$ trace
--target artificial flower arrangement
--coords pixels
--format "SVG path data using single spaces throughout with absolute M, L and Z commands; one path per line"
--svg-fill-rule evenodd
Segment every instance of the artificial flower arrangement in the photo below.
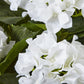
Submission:
M 84 27 L 84 0 L 3 0 L 1 1 L 0 2 L 0 11 L 1 9 L 0 16 L 0 66 L 0 83 L 5 84 L 19 84 L 69 84 L 84 84 Z M 11 78 L 9 81 L 5 82 L 3 81 L 3 77 Z M 16 80 L 15 81 L 15 82 L 12 81 Z

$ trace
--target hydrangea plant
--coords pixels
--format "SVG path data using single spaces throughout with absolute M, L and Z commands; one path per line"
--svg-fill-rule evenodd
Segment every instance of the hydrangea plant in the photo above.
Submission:
M 84 0 L 33 0 L 3 0 L 1 1 L 0 2 L 0 30 L 0 60 L 1 58 L 0 65 L 0 83 L 3 84 L 54 84 L 84 84 L 84 27 Z M 2 81 L 4 76 L 4 81 L 6 77 L 7 78 L 6 82 Z M 12 78 L 9 80 L 10 76 Z

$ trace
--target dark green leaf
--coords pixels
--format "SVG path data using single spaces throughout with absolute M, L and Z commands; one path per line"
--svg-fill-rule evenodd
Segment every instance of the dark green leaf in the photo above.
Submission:
M 45 30 L 43 30 L 43 27 L 45 27 L 45 24 L 42 24 L 42 25 L 40 24 L 40 25 L 38 24 L 38 25 L 35 24 L 36 23 L 28 22 L 20 25 L 16 25 L 16 26 L 15 25 L 12 25 L 10 26 L 11 25 L 5 24 L 5 23 L 0 23 L 6 33 L 8 35 L 9 39 L 11 39 L 11 40 L 19 41 L 25 38 L 29 38 L 32 37 L 35 38 L 37 34 L 37 35 L 40 34 Z M 39 25 L 39 26 L 38 25 Z M 41 25 L 41 26 L 40 25 Z
M 22 17 L 0 17 L 0 22 L 3 22 L 7 24 L 15 24 L 19 21 L 22 20 Z
M 5 73 L 4 75 L 0 76 L 0 84 L 18 84 L 18 78 L 16 78 L 16 75 L 18 74 L 14 73 Z
M 62 29 L 57 33 L 57 40 L 58 40 L 58 42 L 63 40 L 66 39 L 66 40 L 71 42 L 72 41 L 73 35 L 77 35 L 80 38 L 78 39 L 81 42 L 84 44 L 84 41 L 82 41 L 84 39 L 84 18 L 81 16 L 81 17 L 73 17 L 73 25 L 72 28 L 69 28 L 69 29 Z M 82 39 L 81 39 L 82 38 Z M 80 39 L 80 40 L 79 39 Z
M 12 40 L 20 41 L 21 40 L 25 38 L 30 38 L 31 37 L 35 38 L 37 36 L 35 35 L 41 34 L 44 30 L 40 27 L 35 24 L 35 23 L 28 22 L 24 24 L 19 25 L 21 26 L 16 26 L 12 25 L 12 26 L 11 30 L 12 28 L 11 35 Z
M 0 17 L 7 17 L 11 16 L 12 17 L 17 16 L 21 16 L 21 15 L 23 11 L 24 10 L 20 9 L 19 10 L 15 12 L 16 11 L 12 11 L 11 12 L 10 7 L 6 2 L 5 4 L 4 0 L 0 0 Z
M 26 44 L 25 39 L 21 40 L 21 41 L 16 43 L 10 51 L 3 62 L 0 63 L 0 74 L 4 73 L 7 68 L 8 68 L 18 55 L 18 54 L 24 50 L 27 46 L 27 42 Z
M 45 24 L 34 24 L 37 26 L 43 29 L 44 30 L 46 30 L 46 28 Z
M 22 19 L 24 23 L 25 21 L 23 20 L 28 20 L 26 21 L 30 20 L 29 16 L 27 17 L 25 18 L 27 19 L 23 18 L 22 17 L 22 13 L 24 10 L 19 8 L 18 11 L 12 11 L 11 12 L 10 7 L 6 2 L 5 4 L 4 0 L 0 0 L 0 22 L 2 22 L 6 24 L 14 24 L 22 22 Z
M 0 63 L 0 70 L 1 74 L 5 72 L 7 69 L 13 62 L 16 58 L 20 52 L 21 52 L 27 47 L 27 43 L 25 42 L 26 38 L 33 37 L 31 38 L 35 38 L 35 36 L 43 32 L 43 28 L 42 30 L 41 27 L 36 26 L 34 23 L 29 22 L 24 24 L 23 24 L 19 26 L 15 26 L 13 25 L 11 26 L 7 25 L 5 26 L 9 26 L 4 30 L 8 32 L 6 33 L 9 33 L 9 35 L 13 41 L 14 40 L 19 41 L 19 43 L 18 41 L 10 51 L 3 62 Z

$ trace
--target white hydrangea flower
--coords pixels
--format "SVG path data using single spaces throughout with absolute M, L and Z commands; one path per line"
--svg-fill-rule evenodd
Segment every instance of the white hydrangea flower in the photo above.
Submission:
M 28 49 L 32 51 L 32 48 L 33 50 L 34 46 L 37 46 L 39 49 L 39 51 L 40 49 L 42 53 L 47 53 L 49 48 L 53 46 L 52 45 L 56 44 L 57 40 L 56 36 L 53 34 L 49 33 L 46 31 L 44 31 L 41 35 L 37 35 L 37 36 L 38 37 L 33 40 L 30 39 L 26 40 L 29 45 Z
M 29 73 L 33 68 L 35 66 L 35 62 L 36 62 L 34 58 L 32 56 L 30 52 L 26 52 L 28 53 L 23 53 L 19 54 L 19 57 L 17 62 L 15 66 L 15 70 L 17 71 L 19 75 L 29 75 Z M 31 60 L 30 61 L 30 59 L 31 59 Z
M 4 33 L 2 28 L 0 26 L 0 61 L 2 57 L 3 58 L 4 58 L 13 46 L 15 42 L 14 41 L 10 41 L 10 43 L 8 44 L 6 43 L 7 37 Z
M 45 78 L 43 73 L 39 70 L 37 69 L 38 70 L 34 70 L 32 76 L 28 77 L 30 76 L 22 77 L 19 79 L 19 84 L 52 84 L 50 83 L 55 84 L 61 84 L 59 80 L 55 79 L 53 79 Z
M 45 60 L 44 61 L 41 57 L 42 55 L 46 55 L 48 53 L 48 49 L 54 44 L 56 43 L 56 37 L 54 35 L 50 34 L 46 31 L 45 31 L 40 35 L 38 35 L 36 39 L 32 40 L 31 38 L 27 40 L 26 40 L 29 45 L 28 49 L 26 49 L 26 53 L 23 53 L 19 54 L 19 57 L 17 62 L 15 66 L 16 71 L 20 74 L 18 75 L 23 75 L 24 73 L 29 74 L 29 73 L 33 68 L 35 65 L 36 67 L 40 65 L 41 66 Z M 32 60 L 32 64 L 31 62 Z M 26 71 L 27 69 L 27 73 Z
M 29 12 L 25 12 L 21 15 L 25 16 L 27 13 L 31 16 L 31 19 L 37 21 L 41 21 L 45 23 L 48 31 L 50 32 L 54 32 L 54 33 L 58 32 L 61 28 L 68 28 L 72 27 L 72 20 L 71 16 L 72 16 L 75 10 L 74 7 L 76 7 L 77 9 L 76 4 L 77 4 L 79 3 L 75 0 L 70 1 L 72 0 L 62 0 L 64 1 L 58 0 L 60 1 L 56 0 L 51 0 L 53 1 L 48 0 L 44 1 L 46 0 L 40 0 L 42 1 L 36 0 L 31 0 L 33 1 L 29 1 L 26 5 L 25 7 L 24 5 L 24 9 L 28 11 Z M 84 5 L 84 3 L 81 3 L 82 2 L 84 1 L 79 0 L 80 3 L 79 6 L 78 4 L 79 8 L 78 6 L 78 8 L 83 9 L 84 8 L 82 7 L 80 7 L 80 5 L 81 4 L 82 4 Z M 82 13 L 83 13 L 83 11 L 82 9 Z
M 6 2 L 9 4 L 10 4 L 10 10 L 17 11 L 18 9 L 18 7 L 24 8 L 24 7 L 26 4 L 28 0 L 3 0 Z
M 17 11 L 18 8 L 21 2 L 21 0 L 3 0 L 6 2 L 9 4 L 10 4 L 10 10 Z
M 54 33 L 58 32 L 61 28 L 69 28 L 72 27 L 72 20 L 70 16 L 65 12 L 62 12 L 62 11 L 59 6 L 57 8 L 56 4 L 51 4 L 53 5 L 49 6 L 50 11 L 51 9 L 51 14 L 52 14 L 50 18 L 46 21 L 46 26 L 48 31 L 50 32 L 54 32 Z M 67 27 L 65 27 L 65 26 L 66 26 Z
M 60 71 L 64 71 L 63 70 L 68 72 L 68 71 L 72 70 L 74 66 L 78 63 L 83 66 L 84 66 L 83 59 L 84 61 L 83 53 L 84 55 L 83 49 L 84 51 L 84 45 L 83 45 L 79 42 L 75 41 L 77 38 L 77 36 L 74 36 L 72 43 L 70 43 L 65 40 L 62 41 L 57 43 L 56 38 L 56 36 L 52 34 L 45 31 L 40 35 L 38 35 L 33 41 L 31 38 L 27 40 L 27 42 L 29 45 L 29 46 L 26 51 L 25 53 L 20 53 L 19 56 L 18 60 L 15 66 L 15 68 L 17 72 L 19 75 L 20 76 L 25 76 L 27 77 L 23 77 L 18 81 L 22 84 L 22 80 L 25 84 L 29 82 L 26 80 L 29 80 L 30 84 L 33 84 L 35 81 L 35 84 L 37 84 L 39 81 L 40 83 L 41 84 L 42 80 L 45 80 L 50 79 L 55 80 L 55 77 L 57 81 L 59 78 L 58 77 Z M 41 77 L 40 74 L 38 77 L 40 78 L 34 77 L 33 79 L 33 75 L 37 73 L 41 73 Z M 32 76 L 31 77 L 29 73 L 34 69 L 34 65 L 35 66 L 35 70 L 32 72 Z M 56 69 L 57 69 L 59 70 L 57 71 L 52 71 Z M 64 80 L 59 80 L 60 81 L 66 81 Z M 68 73 L 64 74 L 67 75 L 67 74 Z M 80 79 L 82 77 L 81 75 Z M 68 80 L 66 78 L 67 82 Z M 82 53 L 79 52 L 81 51 Z M 35 78 L 37 79 L 34 79 Z
M 27 10 L 29 15 L 30 15 L 32 20 L 39 21 L 41 21 L 45 23 L 47 27 L 47 30 L 51 32 L 51 31 L 55 33 L 57 32 L 62 28 L 68 28 L 72 27 L 72 21 L 71 17 L 73 13 L 75 10 L 72 8 L 71 7 L 69 11 L 69 9 L 65 7 L 66 8 L 62 9 L 64 6 L 62 3 L 63 7 L 59 6 L 58 1 L 54 0 L 53 1 L 47 0 L 40 0 L 42 1 L 37 0 L 33 0 L 29 2 L 28 3 L 24 8 L 26 10 Z M 24 16 L 28 13 L 25 12 L 24 11 L 23 16 Z M 61 1 L 60 1 L 61 3 L 63 2 Z M 65 6 L 67 4 L 66 2 Z
M 69 69 L 67 73 L 67 74 L 60 78 L 61 81 L 63 79 L 62 83 L 73 84 L 84 84 L 84 66 L 82 64 L 78 63 L 74 65 L 73 68 Z
M 37 0 L 9 0 L 10 4 L 10 9 L 15 11 L 19 8 L 17 7 L 20 7 L 26 10 L 28 12 L 23 12 L 22 16 L 24 17 L 25 15 L 29 14 L 32 20 L 44 22 L 46 25 L 48 31 L 51 32 L 57 33 L 61 28 L 68 28 L 72 27 L 72 19 L 71 17 L 75 11 L 75 7 L 76 8 L 80 10 L 81 8 L 83 17 L 84 15 L 84 11 L 83 13 L 84 9 L 84 0 L 71 0 L 73 1 L 69 0 L 62 0 L 64 1 L 60 0 L 51 0 L 53 1 L 49 0 L 39 0 L 41 1 Z M 8 0 L 4 0 L 7 1 L 8 3 Z
M 78 9 L 83 9 L 84 7 L 84 0 L 74 0 L 75 4 L 74 2 L 74 7 L 76 7 Z
M 45 58 L 49 62 L 50 67 L 52 67 L 52 70 L 56 69 L 56 68 L 61 68 L 62 67 L 62 68 L 65 68 L 65 67 L 70 67 L 71 62 L 74 60 L 74 57 L 77 57 L 77 55 L 78 53 L 76 54 L 76 53 L 74 53 L 77 49 L 76 49 L 76 44 L 74 42 L 75 38 L 71 44 L 65 40 L 63 40 L 63 41 L 56 43 L 56 44 L 52 45 L 52 47 L 48 49 L 48 56 Z M 75 45 L 74 45 L 75 44 Z M 79 46 L 80 47 L 80 46 Z M 81 49 L 82 49 L 82 48 Z M 78 51 L 77 51 L 78 52 Z M 61 53 L 60 53 L 61 52 Z M 60 61 L 60 62 L 59 62 Z

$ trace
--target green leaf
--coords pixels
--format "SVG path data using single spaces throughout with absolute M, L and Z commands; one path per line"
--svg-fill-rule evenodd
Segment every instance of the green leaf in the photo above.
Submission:
M 19 23 L 23 20 L 25 19 L 25 21 L 23 22 L 30 20 L 30 17 L 28 15 L 26 18 L 22 18 L 22 12 L 24 11 L 26 11 L 20 8 L 19 7 L 18 11 L 12 11 L 11 12 L 10 7 L 6 2 L 5 4 L 4 0 L 0 0 L 0 22 L 2 22 L 6 24 L 15 24 Z
M 0 84 L 18 84 L 18 78 L 16 78 L 16 75 L 18 74 L 14 73 L 5 73 L 4 75 L 0 76 Z
M 16 16 L 12 17 L 13 16 L 9 17 L 0 17 L 0 22 L 3 22 L 7 24 L 15 24 L 19 21 L 22 20 L 22 17 L 14 17 Z
M 81 17 L 73 17 L 73 24 L 72 28 L 66 29 L 61 29 L 57 34 L 56 33 L 58 42 L 64 40 L 65 39 L 70 42 L 72 41 L 73 35 L 76 35 L 80 38 L 78 40 L 84 44 L 84 41 L 82 41 L 84 38 L 84 19 L 81 15 Z
M 11 17 L 16 16 L 21 16 L 21 15 L 23 11 L 24 10 L 20 9 L 17 11 L 12 11 L 10 10 L 10 6 L 5 2 L 3 1 L 5 0 L 0 0 L 0 17 L 4 17 L 13 16 Z
M 0 63 L 0 74 L 3 74 L 7 68 L 11 65 L 20 52 L 22 52 L 27 46 L 27 44 L 24 38 L 22 41 L 21 39 L 21 41 L 16 43 L 10 51 L 3 62 Z
M 31 20 L 29 16 L 28 15 L 25 17 L 23 19 L 21 15 L 24 10 L 20 9 L 17 10 L 19 11 L 12 11 L 10 10 L 10 6 L 2 0 L 0 2 L 0 26 L 2 26 L 4 30 L 5 34 L 6 33 L 8 37 L 8 42 L 11 40 L 19 41 L 23 39 L 28 37 L 32 37 L 35 38 L 37 34 L 39 34 L 43 32 L 44 30 L 45 29 L 46 29 L 45 25 L 42 23 L 43 24 L 39 23 L 41 24 L 35 23 L 32 21 Z M 30 21 L 32 22 L 27 22 Z
M 21 26 L 17 25 L 17 26 L 12 25 L 11 31 L 12 29 L 11 34 L 12 41 L 13 40 L 19 41 L 25 38 L 30 38 L 31 37 L 35 38 L 37 36 L 35 35 L 41 34 L 44 30 L 40 27 L 35 24 L 35 23 L 28 22 L 24 24 L 19 25 Z
M 26 38 L 31 38 L 29 37 L 35 38 L 36 36 L 37 35 L 43 32 L 44 30 L 40 27 L 36 26 L 35 23 L 28 22 L 28 23 L 23 24 L 19 26 L 18 24 L 18 26 L 12 25 L 13 26 L 5 25 L 9 27 L 6 27 L 5 31 L 10 34 L 8 35 L 10 36 L 12 40 L 16 40 L 17 42 L 14 46 L 10 51 L 3 62 L 0 63 L 0 72 L 1 74 L 5 72 L 8 68 L 14 61 L 20 52 L 21 52 L 27 47 L 27 43 L 25 42 Z
M 46 26 L 43 24 L 34 24 L 37 26 L 43 29 L 44 30 L 46 30 Z
M 41 24 L 44 26 L 37 26 L 36 23 L 28 22 L 20 25 L 10 25 L 3 23 L 1 25 L 7 35 L 8 35 L 9 39 L 17 41 L 19 41 L 25 38 L 30 38 L 31 37 L 35 38 L 36 36 L 36 35 L 40 34 L 44 31 L 43 28 L 45 25 L 46 24 Z

